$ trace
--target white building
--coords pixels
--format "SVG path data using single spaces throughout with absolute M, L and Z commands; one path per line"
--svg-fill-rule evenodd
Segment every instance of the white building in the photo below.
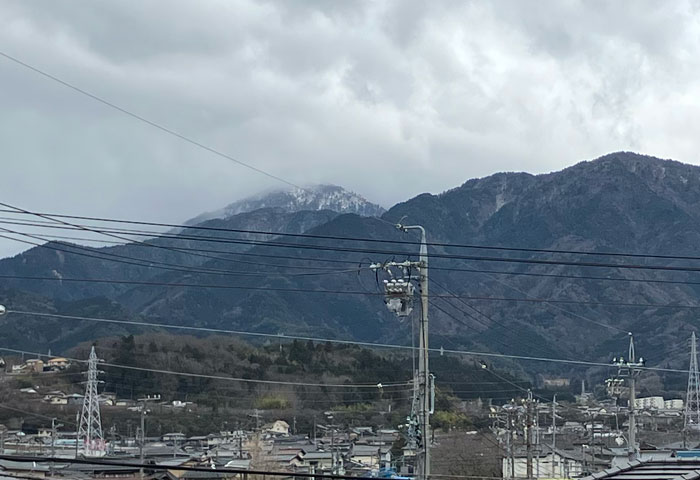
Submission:
M 684 401 L 681 399 L 673 399 L 665 400 L 660 396 L 652 396 L 635 399 L 635 408 L 642 410 L 683 410 L 684 406 Z
M 560 479 L 567 479 L 580 477 L 583 473 L 583 464 L 581 456 L 578 452 L 566 451 L 557 449 L 553 451 L 549 445 L 542 445 L 543 451 L 539 456 L 533 457 L 533 478 Z M 503 475 L 505 479 L 518 478 L 527 478 L 527 454 L 523 451 L 519 451 L 513 455 L 513 462 L 505 455 L 502 461 Z
M 662 396 L 653 396 L 640 398 L 635 399 L 635 408 L 648 410 L 655 409 L 659 410 L 665 408 L 664 400 Z
M 274 436 L 289 436 L 289 424 L 282 420 L 277 420 L 273 422 L 264 426 L 263 428 L 263 432 Z

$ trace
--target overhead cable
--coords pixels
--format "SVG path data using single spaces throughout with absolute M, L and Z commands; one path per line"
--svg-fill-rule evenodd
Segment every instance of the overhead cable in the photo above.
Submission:
M 176 325 L 170 325 L 151 322 L 141 322 L 82 316 L 67 315 L 39 312 L 24 311 L 8 309 L 6 314 L 33 315 L 54 318 L 122 324 L 160 328 L 164 328 L 225 334 L 265 337 L 269 338 L 298 340 L 323 342 L 362 346 L 366 347 L 411 350 L 417 350 L 418 347 L 404 345 L 346 340 L 295 335 L 283 335 L 257 332 Z M 613 364 L 591 361 L 517 355 L 489 352 L 482 352 L 457 349 L 433 348 L 427 349 L 431 352 L 442 354 L 446 353 L 464 355 L 475 357 L 487 357 L 512 359 L 597 367 L 616 368 Z M 642 367 L 646 370 L 681 373 L 687 373 L 687 370 L 656 367 Z M 35 352 L 25 352 L 18 350 L 15 352 L 36 355 L 42 355 Z M 9 350 L 1 347 L 0 350 Z
M 31 213 L 49 215 L 53 217 L 126 224 L 153 226 L 198 230 L 241 233 L 274 236 L 347 241 L 413 245 L 419 246 L 421 242 L 417 241 L 370 238 L 302 233 L 276 232 L 260 230 L 240 229 L 199 225 L 191 225 L 128 220 L 99 217 L 36 212 Z M 427 242 L 428 246 L 438 247 L 520 252 L 525 253 L 537 253 L 619 257 L 665 259 L 670 260 L 693 260 L 700 261 L 700 256 L 684 255 L 670 255 L 646 253 L 597 251 L 554 249 L 472 244 L 465 244 L 446 242 Z M 20 213 L 13 210 L 0 210 L 0 212 L 13 213 Z
M 100 366 L 138 371 L 207 379 L 213 380 L 230 381 L 261 384 L 282 385 L 315 387 L 328 388 L 370 388 L 374 389 L 397 386 L 404 386 L 409 385 L 410 381 L 400 382 L 380 382 L 373 384 L 339 384 L 323 383 L 299 382 L 276 380 L 249 379 L 245 378 L 230 377 L 218 375 L 201 374 L 143 367 L 111 363 L 107 362 L 100 362 Z M 39 352 L 34 352 L 4 347 L 0 347 L 0 350 L 20 354 L 39 356 L 45 355 Z M 72 361 L 82 363 L 87 363 L 87 360 L 67 357 L 63 357 Z
M 4 52 L 0 51 L 1 56 L 42 76 L 60 84 L 100 103 L 159 130 L 197 147 L 213 154 L 231 161 L 251 170 L 300 190 L 308 191 L 308 190 L 290 181 L 252 165 L 204 144 L 161 124 L 157 123 L 105 99 L 95 94 L 89 92 L 56 76 L 29 64 L 19 59 Z

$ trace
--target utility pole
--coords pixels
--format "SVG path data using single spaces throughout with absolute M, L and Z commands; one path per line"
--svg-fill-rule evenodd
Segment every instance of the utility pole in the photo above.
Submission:
M 513 439 L 513 428 L 514 424 L 513 419 L 516 410 L 516 408 L 512 401 L 509 403 L 504 405 L 503 409 L 505 412 L 505 418 L 495 413 L 495 411 L 490 415 L 494 420 L 494 431 L 498 431 L 498 426 L 500 421 L 504 422 L 506 438 L 506 456 L 508 463 L 504 472 L 504 478 L 512 479 L 515 477 L 514 466 Z
M 540 439 L 541 441 L 540 435 L 541 436 L 539 420 L 539 409 L 537 405 L 535 405 L 535 441 L 536 463 L 536 467 L 535 472 L 536 478 L 540 478 L 540 456 L 541 450 Z
M 75 448 L 75 458 L 77 459 L 79 455 L 79 426 L 81 413 L 79 409 L 76 413 L 76 427 Z
M 555 453 L 556 447 L 556 395 L 554 393 L 552 403 L 552 457 L 551 464 L 552 466 L 551 477 L 555 479 L 555 465 L 556 451 Z
M 60 423 L 56 424 L 56 418 L 52 418 L 51 431 L 51 457 L 54 458 L 56 453 L 55 442 L 57 434 L 57 428 L 64 426 L 64 425 Z
M 533 401 L 532 391 L 528 389 L 528 396 L 526 402 L 526 430 L 525 434 L 526 440 L 527 462 L 527 479 L 533 479 L 533 460 L 532 441 L 533 419 L 532 411 Z
M 433 409 L 433 395 L 434 381 L 429 369 L 429 354 L 428 333 L 429 329 L 428 304 L 429 297 L 428 282 L 428 254 L 425 228 L 419 225 L 406 226 L 399 223 L 395 227 L 404 232 L 411 230 L 418 230 L 421 234 L 421 241 L 418 262 L 387 262 L 383 264 L 374 263 L 369 267 L 375 270 L 393 267 L 399 267 L 405 270 L 417 267 L 419 271 L 419 279 L 421 302 L 421 311 L 419 329 L 419 353 L 417 378 L 418 392 L 418 421 L 420 432 L 418 448 L 416 458 L 416 472 L 419 480 L 427 480 L 430 475 L 430 415 Z M 391 281 L 385 281 L 385 302 L 389 310 L 400 316 L 408 316 L 412 310 L 412 299 L 414 288 L 410 281 L 392 279 Z
M 255 418 L 256 422 L 256 432 L 260 433 L 259 432 L 260 428 L 260 412 L 258 409 L 254 409 L 254 412 L 252 416 Z
M 144 461 L 145 430 L 145 419 L 147 412 L 147 403 L 153 401 L 160 401 L 160 395 L 156 395 L 152 396 L 148 395 L 148 396 L 138 399 L 139 402 L 141 402 L 140 415 L 140 431 L 139 454 L 141 467 L 140 468 L 140 476 L 141 480 L 143 480 L 144 476 L 144 471 L 143 467 Z
M 513 423 L 512 410 L 509 409 L 507 413 L 507 435 L 506 439 L 507 443 L 507 451 L 509 462 L 510 478 L 512 479 L 515 477 L 514 470 L 513 431 Z
M 335 429 L 331 424 L 331 450 L 332 468 L 332 472 L 333 474 L 337 474 L 337 463 L 335 445 Z
M 697 350 L 697 342 L 695 332 L 693 332 L 691 338 L 691 346 L 689 372 L 685 410 L 684 413 L 684 421 L 683 438 L 684 448 L 687 448 L 687 438 L 691 430 L 697 431 L 700 426 L 700 375 L 698 371 Z
M 613 359 L 613 365 L 618 367 L 618 376 L 622 378 L 627 378 L 629 382 L 629 420 L 628 443 L 628 454 L 629 460 L 635 460 L 637 457 L 636 434 L 636 409 L 635 405 L 636 395 L 636 380 L 644 366 L 644 360 L 641 356 L 637 361 L 632 333 L 630 331 L 629 336 L 629 341 L 628 358 L 626 362 L 622 356 L 618 359 Z
M 51 453 L 50 455 L 52 459 L 55 458 L 56 454 L 55 442 L 57 434 L 57 428 L 61 427 L 64 425 L 56 422 L 56 418 L 52 418 L 51 425 Z M 53 479 L 54 473 L 54 461 L 52 460 L 49 465 L 49 477 Z

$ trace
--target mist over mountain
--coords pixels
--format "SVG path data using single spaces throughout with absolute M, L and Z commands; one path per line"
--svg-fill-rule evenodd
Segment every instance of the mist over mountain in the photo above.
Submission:
M 355 270 L 358 265 L 417 254 L 415 245 L 284 237 L 284 247 L 270 245 L 270 236 L 219 231 L 211 241 L 192 239 L 203 232 L 193 229 L 180 232 L 181 239 L 156 239 L 148 242 L 177 250 L 131 245 L 89 250 L 103 257 L 105 252 L 149 260 L 148 266 L 124 265 L 107 258 L 96 259 L 69 253 L 77 247 L 55 243 L 68 253 L 38 247 L 0 263 L 2 274 L 126 280 L 138 279 L 179 286 L 2 280 L 5 305 L 20 308 L 30 300 L 58 312 L 68 308 L 100 314 L 101 304 L 111 306 L 103 313 L 164 323 L 378 341 L 409 342 L 410 325 L 400 322 L 385 310 L 374 274 Z M 424 194 L 398 204 L 376 219 L 369 205 L 354 204 L 332 187 L 323 198 L 280 193 L 232 204 L 201 225 L 367 239 L 418 240 L 391 227 L 397 220 L 424 225 L 432 242 L 506 247 L 697 256 L 700 243 L 700 167 L 629 153 L 615 153 L 550 174 L 500 173 L 469 181 L 440 195 Z M 700 265 L 690 260 L 504 251 L 432 246 L 430 253 L 471 258 L 431 257 L 431 345 L 566 359 L 606 360 L 623 351 L 628 330 L 637 333 L 638 350 L 650 364 L 684 366 L 686 353 L 677 346 L 698 326 L 693 309 L 648 307 L 644 304 L 695 304 L 700 290 L 696 273 L 685 272 L 485 261 L 484 257 L 643 265 Z M 58 324 L 60 345 L 71 345 L 69 323 Z M 5 321 L 45 326 L 46 320 L 7 317 Z M 38 336 L 31 341 L 44 347 L 55 343 L 51 338 Z M 255 244 L 220 243 L 234 239 L 255 240 Z M 183 271 L 162 264 L 196 267 L 202 270 Z M 588 303 L 547 303 L 547 299 Z M 627 306 L 606 306 L 599 303 L 636 304 Z M 315 293 L 313 289 L 348 293 Z M 223 251 L 197 256 L 203 250 Z M 538 368 L 567 368 L 538 364 Z

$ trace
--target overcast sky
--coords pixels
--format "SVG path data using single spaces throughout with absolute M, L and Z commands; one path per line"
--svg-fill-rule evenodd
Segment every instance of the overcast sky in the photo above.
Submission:
M 424 191 L 437 193 L 472 178 L 502 171 L 547 172 L 621 149 L 700 164 L 698 144 L 700 119 L 700 21 L 697 3 L 681 1 L 398 1 L 186 1 L 6 0 L 0 3 L 0 50 L 138 114 L 296 184 L 331 183 L 345 186 L 386 207 Z M 279 186 L 273 180 L 172 137 L 76 93 L 6 59 L 0 57 L 0 200 L 35 210 L 172 222 L 179 222 L 258 191 Z M 0 256 L 20 248 L 0 242 Z

